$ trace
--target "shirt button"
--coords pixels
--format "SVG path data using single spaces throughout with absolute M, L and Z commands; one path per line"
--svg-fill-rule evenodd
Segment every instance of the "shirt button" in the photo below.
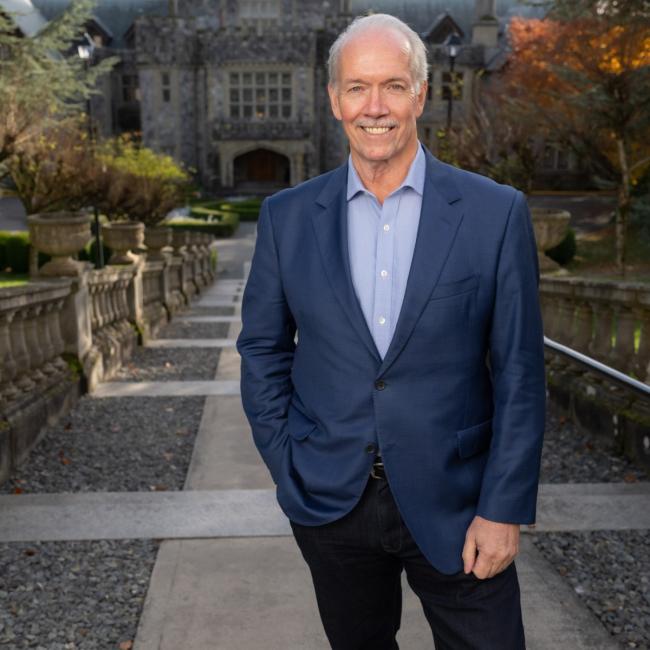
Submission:
M 376 446 L 373 444 L 368 444 L 365 449 L 366 453 L 371 454 L 376 452 Z
M 388 272 L 386 270 L 382 270 L 380 274 L 382 278 L 386 278 L 388 276 Z
M 386 321 L 385 317 L 381 316 L 383 317 L 379 317 L 378 321 L 380 325 L 384 325 Z
M 383 227 L 383 230 L 387 232 L 390 230 L 390 226 L 387 224 L 386 223 Z
M 385 389 L 386 385 L 384 381 L 380 379 L 375 382 L 375 388 L 380 391 Z

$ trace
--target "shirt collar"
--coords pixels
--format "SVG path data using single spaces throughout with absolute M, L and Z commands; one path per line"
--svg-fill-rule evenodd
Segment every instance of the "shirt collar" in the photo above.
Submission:
M 405 187 L 409 187 L 422 196 L 424 187 L 426 165 L 426 161 L 422 145 L 418 141 L 418 148 L 414 159 L 405 178 L 399 187 L 390 194 L 393 194 Z M 347 201 L 349 201 L 361 192 L 368 192 L 361 180 L 353 164 L 351 155 L 349 155 L 348 162 L 347 191 Z

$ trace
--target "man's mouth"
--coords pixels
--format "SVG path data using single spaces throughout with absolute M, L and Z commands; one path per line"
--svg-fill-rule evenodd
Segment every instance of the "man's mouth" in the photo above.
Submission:
M 379 135 L 387 133 L 395 127 L 391 126 L 379 127 L 361 126 L 360 128 L 365 132 L 372 135 Z

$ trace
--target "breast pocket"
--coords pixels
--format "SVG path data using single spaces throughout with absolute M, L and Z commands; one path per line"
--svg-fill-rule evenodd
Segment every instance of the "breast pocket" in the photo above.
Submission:
M 438 283 L 435 288 L 430 297 L 430 302 L 468 293 L 473 291 L 478 287 L 479 279 L 479 275 L 473 274 L 464 278 L 450 282 Z

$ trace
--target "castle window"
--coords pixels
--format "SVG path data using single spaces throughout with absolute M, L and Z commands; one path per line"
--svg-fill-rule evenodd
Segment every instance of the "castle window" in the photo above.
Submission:
M 576 161 L 572 152 L 568 149 L 557 143 L 546 143 L 543 149 L 541 163 L 541 167 L 548 171 L 564 171 L 576 169 Z
M 441 95 L 443 100 L 447 101 L 451 98 L 458 101 L 462 100 L 463 92 L 463 72 L 442 72 L 442 91 Z
M 281 14 L 281 9 L 279 0 L 241 0 L 238 2 L 239 10 L 239 21 L 244 26 L 258 27 L 262 28 L 266 27 L 270 27 L 276 24 Z
M 169 72 L 162 72 L 161 77 L 162 94 L 162 98 L 163 102 L 167 103 L 171 101 L 171 81 Z
M 268 119 L 275 120 L 289 120 L 292 116 L 292 88 L 291 73 L 265 72 L 230 72 L 229 80 L 230 117 L 234 119 L 249 119 L 260 121 Z
M 138 101 L 138 74 L 122 74 L 122 101 L 125 103 Z

